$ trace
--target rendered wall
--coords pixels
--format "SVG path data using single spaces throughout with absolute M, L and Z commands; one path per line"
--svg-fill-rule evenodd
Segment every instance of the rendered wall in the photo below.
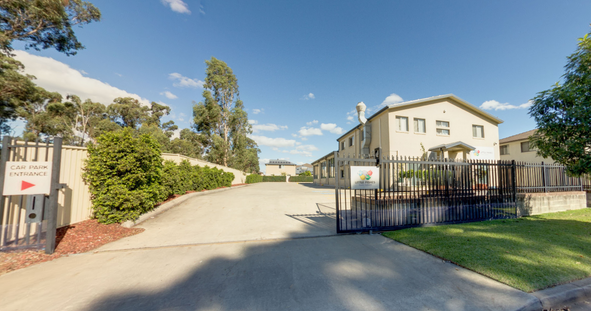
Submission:
M 532 193 L 522 194 L 517 194 L 517 198 L 516 200 L 518 211 L 518 216 L 525 216 L 564 211 L 587 208 L 587 194 L 583 191 L 573 191 L 571 192 Z

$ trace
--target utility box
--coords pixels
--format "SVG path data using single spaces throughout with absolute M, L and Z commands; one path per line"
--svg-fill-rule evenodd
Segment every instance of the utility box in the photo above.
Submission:
M 46 199 L 45 195 L 41 194 L 31 195 L 27 196 L 26 212 L 26 216 L 25 223 L 32 223 L 41 222 L 43 219 L 43 213 Z

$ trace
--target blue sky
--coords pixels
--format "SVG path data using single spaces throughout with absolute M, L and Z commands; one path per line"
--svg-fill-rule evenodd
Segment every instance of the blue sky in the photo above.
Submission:
M 252 136 L 259 143 L 261 160 L 282 158 L 298 163 L 309 163 L 337 148 L 336 138 L 353 127 L 357 121 L 350 113 L 360 100 L 371 108 L 386 103 L 452 93 L 476 106 L 487 107 L 487 111 L 505 121 L 499 126 L 500 138 L 533 129 L 536 123 L 527 115 L 526 103 L 538 93 L 560 80 L 567 56 L 575 50 L 577 39 L 589 31 L 591 1 L 293 1 L 93 0 L 103 15 L 103 20 L 76 30 L 77 37 L 87 47 L 71 58 L 52 50 L 17 52 L 27 71 L 37 76 L 37 83 L 50 90 L 76 94 L 106 102 L 117 96 L 135 96 L 145 102 L 162 102 L 172 107 L 171 117 L 181 129 L 190 126 L 193 102 L 201 101 L 206 58 L 216 57 L 226 62 L 238 78 L 240 94 L 256 132 Z M 15 47 L 21 50 L 23 45 L 16 42 Z

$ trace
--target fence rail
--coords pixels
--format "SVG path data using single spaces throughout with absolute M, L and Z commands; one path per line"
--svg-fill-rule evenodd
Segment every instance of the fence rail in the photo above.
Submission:
M 591 181 L 588 176 L 576 177 L 568 176 L 566 167 L 558 164 L 530 163 L 520 162 L 516 162 L 517 178 L 517 192 L 522 193 L 558 192 L 569 191 L 591 191 Z

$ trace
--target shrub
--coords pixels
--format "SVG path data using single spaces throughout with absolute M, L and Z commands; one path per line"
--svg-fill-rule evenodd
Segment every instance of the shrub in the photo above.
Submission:
M 284 182 L 286 181 L 286 177 L 284 176 L 262 176 L 263 178 L 262 182 Z
M 245 183 L 249 184 L 261 182 L 263 181 L 263 176 L 256 174 L 251 174 L 247 176 L 246 179 Z
M 89 186 L 94 216 L 101 223 L 115 223 L 135 219 L 144 213 L 152 209 L 164 193 L 161 181 L 163 166 L 160 150 L 160 146 L 156 140 L 147 135 L 142 135 L 136 138 L 132 137 L 132 129 L 126 129 L 114 132 L 108 132 L 100 136 L 95 143 L 88 143 L 88 156 L 83 174 L 83 179 Z
M 289 182 L 313 182 L 314 180 L 315 179 L 311 176 L 292 176 L 289 178 Z

